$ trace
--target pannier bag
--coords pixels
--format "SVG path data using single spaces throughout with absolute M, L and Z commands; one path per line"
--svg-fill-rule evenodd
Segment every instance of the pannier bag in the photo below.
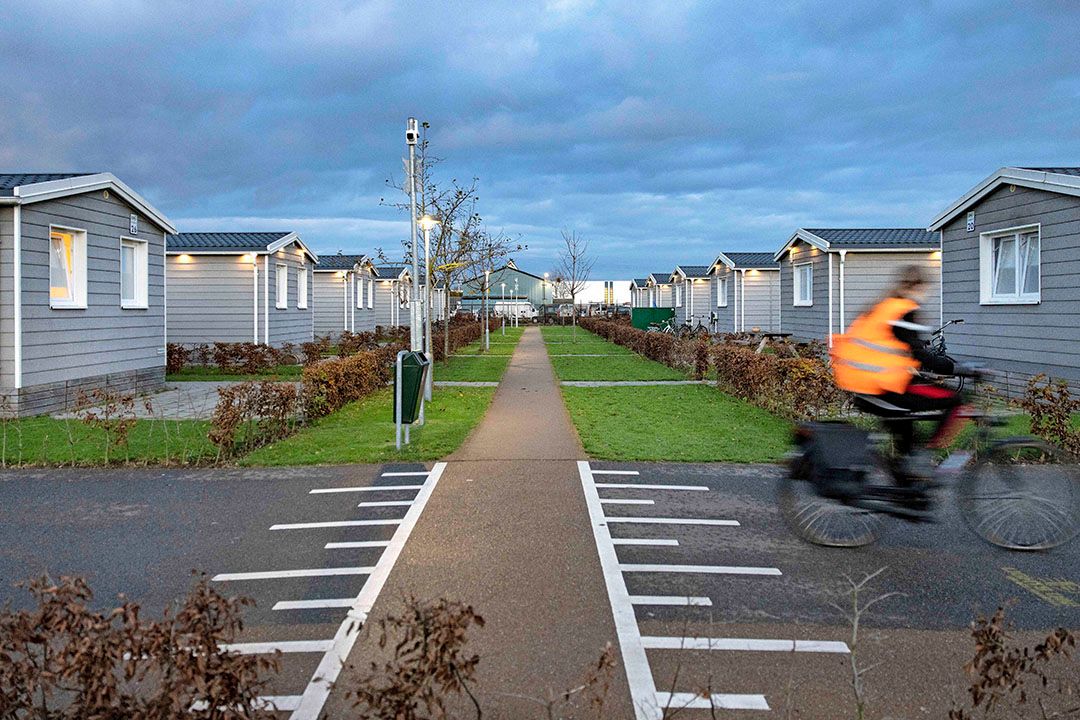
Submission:
M 825 498 L 844 500 L 856 497 L 862 492 L 866 479 L 874 464 L 868 433 L 847 423 L 837 422 L 806 423 L 799 428 L 795 436 L 801 453 L 792 474 L 813 483 L 817 492 Z

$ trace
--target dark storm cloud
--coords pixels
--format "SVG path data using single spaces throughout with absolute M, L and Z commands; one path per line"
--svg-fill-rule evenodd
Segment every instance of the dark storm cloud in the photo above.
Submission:
M 5 8 L 0 34 L 0 170 L 109 169 L 130 182 L 186 229 L 296 227 L 318 251 L 361 250 L 392 245 L 405 229 L 401 216 L 381 204 L 387 175 L 400 172 L 403 120 L 412 113 L 427 120 L 446 176 L 481 177 L 481 209 L 492 226 L 521 234 L 531 251 L 520 262 L 541 271 L 550 267 L 560 227 L 574 227 L 595 241 L 600 275 L 628 277 L 646 267 L 708 262 L 721 249 L 776 249 L 797 225 L 918 225 L 1002 164 L 1076 162 L 1080 154 L 1080 79 L 1074 46 L 1080 11 L 1072 2 L 1023 6 L 980 2 L 840 3 L 597 2 L 565 0 L 542 3 L 258 3 L 102 2 L 24 3 Z

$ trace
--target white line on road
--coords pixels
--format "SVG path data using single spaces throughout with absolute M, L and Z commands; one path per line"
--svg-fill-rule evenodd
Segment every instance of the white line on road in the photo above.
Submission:
M 324 549 L 342 549 L 365 548 L 385 547 L 389 546 L 389 541 L 347 541 L 345 542 L 329 542 L 324 545 Z
M 321 660 L 304 692 L 300 703 L 291 716 L 291 720 L 317 720 L 320 716 L 330 691 L 347 659 L 372 608 L 416 523 L 424 509 L 446 466 L 444 462 L 435 464 L 411 506 L 395 531 L 387 548 L 350 608 L 345 619 L 339 627 L 330 647 Z
M 746 651 L 824 653 L 849 654 L 850 650 L 847 644 L 841 641 L 825 641 L 766 639 L 693 637 L 656 637 L 646 636 L 641 638 L 646 649 L 685 650 Z
M 578 468 L 599 558 L 607 590 L 635 714 L 636 720 L 660 720 L 664 712 L 658 707 L 655 683 L 646 653 L 642 643 L 634 609 L 619 564 L 617 555 L 604 519 L 604 514 L 594 482 L 593 473 L 588 462 L 579 460 Z
M 380 475 L 383 477 L 425 477 L 429 475 L 431 471 L 407 471 L 405 472 L 385 472 Z
M 333 576 L 356 575 L 371 575 L 375 568 L 371 567 L 337 567 L 335 568 L 321 568 L 235 573 L 226 573 L 215 575 L 211 580 L 217 582 L 251 580 Z
M 657 546 L 679 546 L 678 540 L 674 539 L 655 539 L 613 538 L 611 541 L 613 545 Z
M 603 498 L 600 500 L 601 504 L 622 505 L 654 505 L 655 501 L 647 499 L 629 499 L 607 498 Z
M 765 567 L 731 566 L 683 565 L 649 564 L 621 564 L 620 569 L 624 572 L 679 573 L 722 574 L 745 575 L 778 576 L 782 574 L 780 569 Z
M 385 485 L 381 486 L 355 487 L 325 488 L 312 489 L 308 494 L 322 494 L 341 493 L 364 492 L 398 491 L 411 490 L 418 490 L 422 488 L 422 485 Z
M 592 475 L 615 475 L 636 476 L 640 475 L 638 471 L 616 470 L 598 470 L 594 469 L 590 471 Z
M 360 520 L 317 522 L 282 524 L 278 524 L 271 526 L 270 530 L 314 529 L 321 528 L 354 527 L 397 525 L 401 523 L 402 519 L 388 519 L 386 520 Z
M 346 608 L 351 607 L 356 598 L 329 598 L 309 600 L 280 601 L 275 604 L 272 609 L 277 610 L 317 609 L 328 608 Z
M 712 607 L 711 599 L 707 597 L 687 596 L 630 596 L 630 601 L 635 605 L 654 605 L 677 606 L 689 606 Z
M 708 491 L 710 489 L 706 486 L 683 485 L 644 484 L 627 483 L 596 483 L 594 487 L 605 489 L 637 489 L 662 490 Z
M 332 640 L 305 640 L 299 641 L 258 642 L 222 644 L 218 647 L 223 651 L 242 655 L 261 654 L 268 654 L 277 651 L 285 654 L 294 653 L 310 653 L 327 652 L 332 646 Z
M 368 502 L 362 502 L 357 505 L 358 508 L 371 507 L 399 507 L 404 506 L 406 507 L 411 505 L 413 501 L 372 501 Z
M 667 524 L 684 525 L 699 525 L 714 526 L 737 527 L 740 525 L 738 521 L 731 520 L 709 519 L 675 518 L 633 517 L 605 517 L 606 522 L 611 523 Z
M 288 712 L 293 710 L 297 707 L 301 697 L 300 695 L 277 695 L 269 696 L 260 696 L 251 703 L 251 706 L 256 709 L 270 711 Z M 209 703 L 204 700 L 193 702 L 190 708 L 192 712 L 205 712 L 209 707 Z M 230 709 L 223 714 L 232 715 L 236 710 Z
M 656 701 L 661 707 L 675 710 L 684 709 L 766 710 L 770 709 L 763 695 L 741 694 L 714 694 L 707 696 L 691 693 L 679 693 L 657 692 Z

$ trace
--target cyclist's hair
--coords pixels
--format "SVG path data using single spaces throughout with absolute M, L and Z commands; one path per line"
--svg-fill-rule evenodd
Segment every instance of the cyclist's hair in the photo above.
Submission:
M 913 289 L 925 286 L 928 281 L 924 269 L 918 265 L 911 264 L 903 267 L 899 272 L 896 277 L 893 285 L 894 293 L 902 295 Z

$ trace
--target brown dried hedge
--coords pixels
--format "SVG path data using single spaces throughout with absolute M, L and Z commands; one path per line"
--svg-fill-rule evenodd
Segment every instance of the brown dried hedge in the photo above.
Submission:
M 230 457 L 289 435 L 299 422 L 300 396 L 294 383 L 288 382 L 256 381 L 222 387 L 218 389 L 219 399 L 213 414 L 208 439 L 218 447 L 219 457 Z
M 305 413 L 308 419 L 324 416 L 387 385 L 392 378 L 392 368 L 397 352 L 404 348 L 400 345 L 390 345 L 374 350 L 360 352 L 350 356 L 327 359 L 305 365 L 302 375 L 302 393 Z
M 713 358 L 717 371 L 719 388 L 729 393 L 773 412 L 792 419 L 807 419 L 837 412 L 846 398 L 845 394 L 835 385 L 829 365 L 817 358 L 781 358 L 769 353 L 757 353 L 749 347 L 722 342 L 713 349 Z

